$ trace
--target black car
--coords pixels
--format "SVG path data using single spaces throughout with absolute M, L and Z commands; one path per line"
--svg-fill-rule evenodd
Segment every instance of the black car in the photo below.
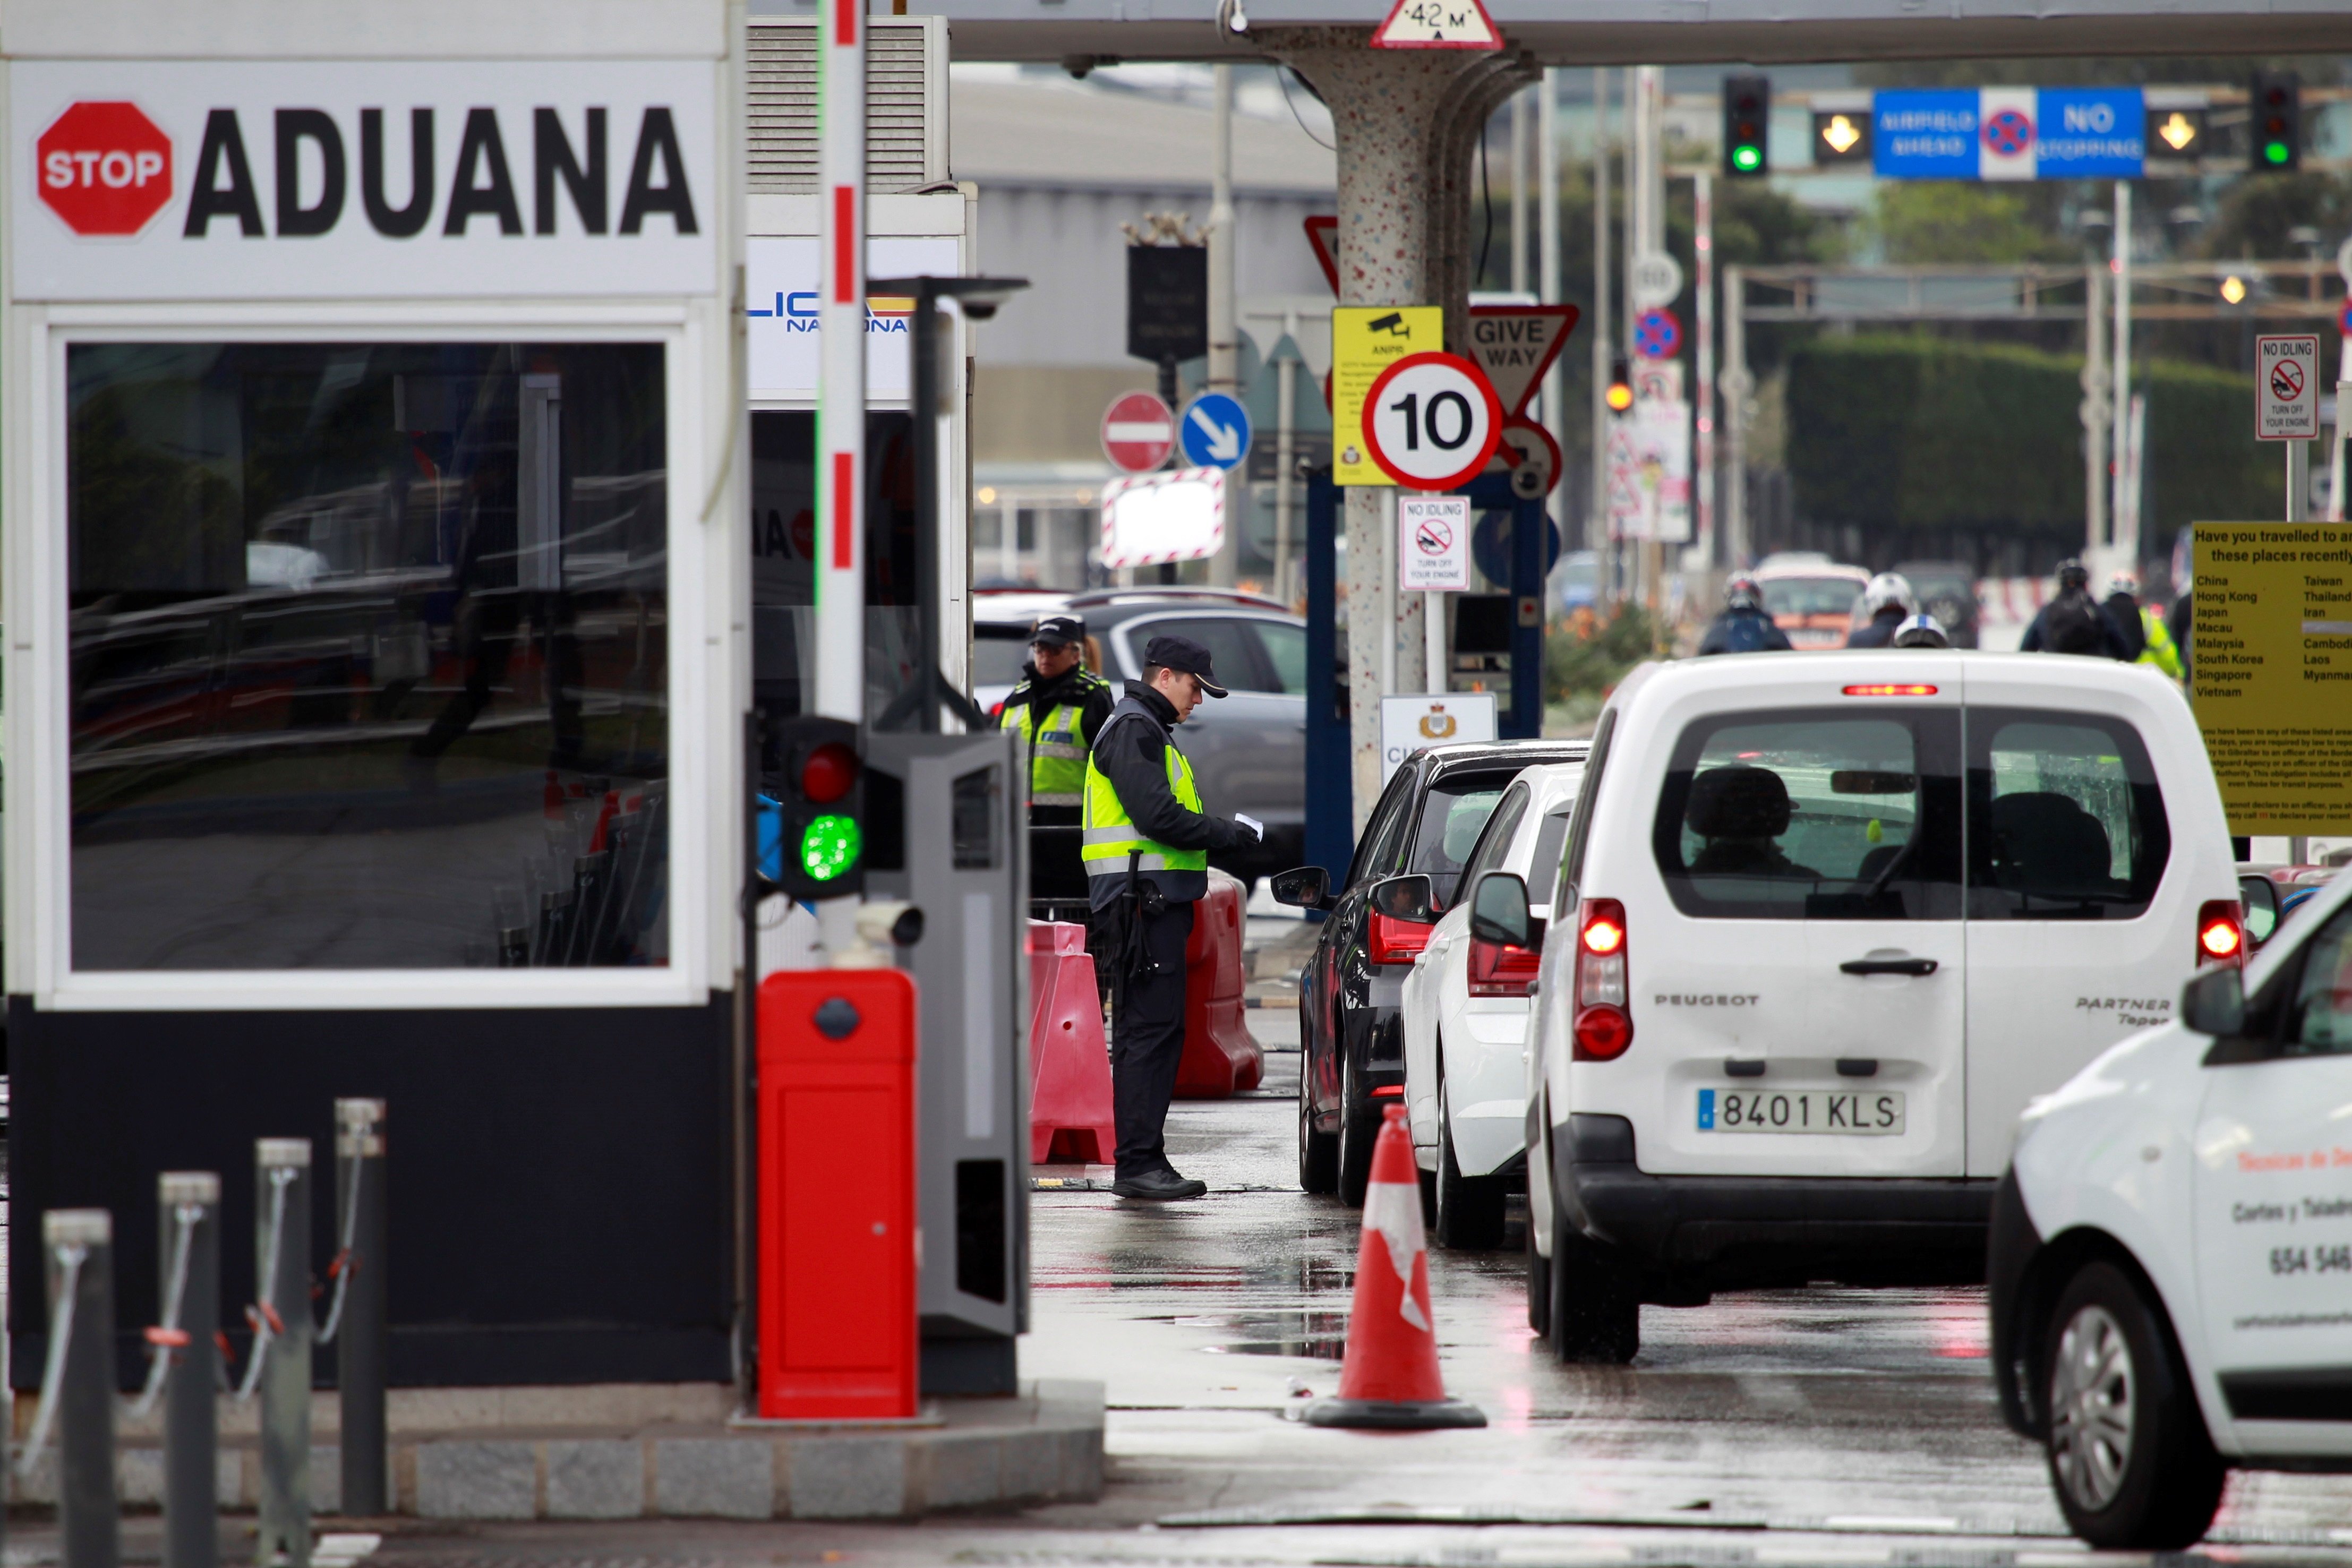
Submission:
M 1980 602 L 1977 595 L 1975 572 L 1968 563 L 1956 561 L 1916 560 L 1898 563 L 1893 570 L 1911 582 L 1920 611 L 1935 616 L 1944 628 L 1951 646 L 1969 648 L 1979 646 Z
M 1299 1095 L 1299 1180 L 1305 1191 L 1337 1194 L 1350 1206 L 1362 1203 L 1383 1107 L 1402 1095 L 1405 1071 L 1401 1019 L 1402 985 L 1431 929 L 1427 908 L 1385 913 L 1373 906 L 1372 890 L 1393 877 L 1425 874 L 1438 908 L 1452 904 L 1460 874 L 1498 800 L 1514 777 L 1528 766 L 1581 759 L 1589 747 L 1581 739 L 1447 744 L 1415 751 L 1399 767 L 1368 821 L 1342 884 L 1335 888 L 1325 868 L 1303 867 L 1273 879 L 1277 901 L 1328 912 L 1315 950 L 1301 974 L 1299 1015 L 1303 1055 Z

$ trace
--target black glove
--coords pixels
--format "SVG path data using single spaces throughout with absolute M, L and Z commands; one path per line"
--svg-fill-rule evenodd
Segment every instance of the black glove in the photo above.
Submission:
M 1262 842 L 1262 836 L 1255 828 L 1236 819 L 1234 822 L 1237 836 L 1236 847 L 1255 847 Z

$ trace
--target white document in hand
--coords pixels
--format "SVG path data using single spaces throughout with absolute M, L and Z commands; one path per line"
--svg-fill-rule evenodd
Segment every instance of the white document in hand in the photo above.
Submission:
M 1234 816 L 1234 821 L 1249 829 L 1262 840 L 1265 836 L 1264 824 L 1257 820 L 1244 813 L 1236 812 Z

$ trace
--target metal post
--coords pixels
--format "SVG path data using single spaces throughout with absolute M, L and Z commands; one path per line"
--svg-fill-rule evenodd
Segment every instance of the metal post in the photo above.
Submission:
M 164 1568 L 216 1568 L 219 1559 L 216 1487 L 218 1348 L 220 1274 L 219 1176 L 211 1171 L 161 1174 L 158 1183 L 163 1298 L 159 1323 L 178 1336 L 178 1343 L 157 1343 L 153 1353 L 169 1363 L 163 1392 Z
M 1402 618 L 1398 609 L 1399 598 L 1397 556 L 1398 511 L 1394 486 L 1382 486 L 1378 491 L 1381 525 L 1377 559 L 1381 565 L 1380 622 L 1384 631 L 1380 642 L 1381 697 L 1398 694 L 1398 644 Z M 1360 543 L 1368 542 L 1350 539 L 1350 561 Z
M 1752 559 L 1745 483 L 1745 441 L 1748 400 L 1754 384 L 1745 354 L 1745 270 L 1735 264 L 1725 270 L 1725 310 L 1726 366 L 1721 378 L 1726 431 L 1725 517 L 1727 564 L 1735 570 L 1747 567 Z
M 1293 518 L 1293 489 L 1295 483 L 1294 404 L 1298 361 L 1296 356 L 1297 311 L 1286 310 L 1283 326 L 1285 343 L 1291 351 L 1282 353 L 1276 362 L 1276 547 L 1274 581 L 1276 598 L 1287 605 L 1294 601 L 1290 562 Z
M 2114 186 L 2114 223 L 2112 270 L 2115 283 L 2113 376 L 2109 439 L 2112 465 L 2107 535 L 2111 540 L 2127 510 L 2127 452 L 2131 381 L 2131 182 L 2118 179 Z
M 256 1141 L 257 1338 L 250 1354 L 260 1360 L 260 1490 L 255 1562 L 258 1568 L 307 1568 L 310 1555 L 310 1454 L 313 1335 L 310 1297 L 310 1142 L 306 1139 L 263 1138 Z
M 57 1428 L 62 1568 L 115 1568 L 121 1557 L 115 1479 L 116 1362 L 111 1281 L 111 1221 L 106 1209 L 48 1210 L 42 1218 L 51 1338 L 63 1340 L 62 1360 L 52 1346 Z
M 1510 214 L 1511 253 L 1509 269 L 1510 289 L 1523 295 L 1528 287 L 1527 142 L 1528 131 L 1527 93 L 1515 93 L 1509 101 Z
M 2084 559 L 2089 562 L 2105 541 L 2109 488 L 2106 483 L 2109 373 L 2106 365 L 2105 267 L 2095 263 L 2085 267 L 2085 361 L 2080 379 L 2084 396 L 2079 411 L 2083 425 L 2085 470 L 2085 529 Z
M 388 1346 L 386 1254 L 388 1198 L 384 1101 L 350 1097 L 336 1102 L 336 1209 L 340 1249 L 332 1285 L 341 1311 L 332 1318 L 337 1344 L 342 1514 L 355 1518 L 388 1515 L 386 1400 Z
M 1446 617 L 1444 595 L 1441 591 L 1425 591 L 1423 597 L 1424 621 L 1424 690 L 1431 695 L 1444 695 L 1449 685 L 1446 653 Z
M 936 689 L 940 669 L 940 535 L 943 519 L 940 505 L 938 429 L 941 391 L 939 371 L 940 316 L 937 296 L 919 284 L 915 297 L 909 404 L 911 428 L 919 666 L 915 678 L 922 694 L 918 703 L 915 730 L 926 734 L 940 733 L 940 693 Z
M 1205 389 L 1238 398 L 1238 335 L 1234 278 L 1236 219 L 1232 187 L 1233 68 L 1229 63 L 1213 65 L 1213 149 L 1212 195 L 1207 235 L 1208 332 Z M 1222 546 L 1207 565 L 1211 583 L 1231 587 L 1237 581 L 1242 528 L 1228 527 Z
M 1610 68 L 1597 66 L 1593 70 L 1592 181 L 1594 193 L 1592 319 L 1590 325 L 1591 371 L 1591 474 L 1585 543 L 1604 569 L 1610 566 L 1612 556 L 1608 519 L 1608 440 L 1611 414 L 1605 402 L 1613 349 L 1611 323 L 1612 279 L 1610 163 L 1606 133 Z M 1613 572 L 1604 570 L 1599 576 L 1601 594 L 1613 599 L 1615 589 Z
M 866 37 L 864 0 L 825 0 L 821 8 L 818 93 L 821 285 L 817 506 L 819 550 L 816 576 L 814 713 L 859 724 L 864 720 L 866 631 L 863 511 L 866 403 Z M 837 954 L 857 947 L 855 898 L 821 901 L 817 914 L 825 947 Z
M 1562 263 L 1560 251 L 1558 95 L 1561 73 L 1559 68 L 1547 68 L 1542 74 L 1538 116 L 1538 256 L 1537 287 L 1540 302 L 1553 304 L 1560 302 Z M 1557 436 L 1565 437 L 1568 420 L 1563 393 L 1564 375 L 1560 359 L 1556 356 L 1538 393 L 1538 416 Z M 1549 507 L 1564 512 L 1565 474 L 1555 475 L 1553 488 L 1547 499 Z
M 2347 447 L 2346 439 L 2347 417 L 2352 417 L 2352 382 L 2340 379 L 2347 356 L 2340 352 L 2336 419 L 2330 441 L 2331 453 L 2328 521 L 2344 521 L 2347 516 L 2344 491 L 2347 475 Z M 2352 337 L 2345 340 L 2347 349 L 2352 349 Z
M 2283 444 L 2285 447 L 2285 522 L 2296 523 L 2308 521 L 2308 486 L 2307 461 L 2309 443 L 2304 440 L 2291 440 Z
M 1695 362 L 1696 396 L 1695 466 L 1696 496 L 1696 554 L 1702 570 L 1715 564 L 1715 477 L 1713 465 L 1715 419 L 1715 319 L 1713 280 L 1711 173 L 1702 168 L 1694 178 L 1696 327 Z

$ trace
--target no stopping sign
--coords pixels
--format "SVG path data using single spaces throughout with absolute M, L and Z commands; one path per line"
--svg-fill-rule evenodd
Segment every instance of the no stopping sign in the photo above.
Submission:
M 1390 366 L 1371 385 L 1364 407 L 1364 433 L 1370 455 L 1381 470 L 1402 486 L 1425 491 L 1445 491 L 1469 482 L 1482 471 L 1499 438 L 1503 421 L 1499 401 L 1485 375 L 1467 361 L 1449 353 L 1430 351 L 1407 356 Z

